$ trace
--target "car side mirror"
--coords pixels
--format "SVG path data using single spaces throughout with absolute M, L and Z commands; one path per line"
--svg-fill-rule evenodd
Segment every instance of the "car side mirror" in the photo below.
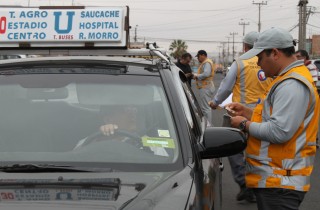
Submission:
M 246 147 L 246 142 L 247 138 L 245 134 L 238 129 L 226 127 L 209 127 L 204 131 L 203 141 L 198 144 L 199 149 L 200 151 L 200 155 L 202 159 L 209 159 L 214 158 L 225 157 L 233 155 L 242 152 Z

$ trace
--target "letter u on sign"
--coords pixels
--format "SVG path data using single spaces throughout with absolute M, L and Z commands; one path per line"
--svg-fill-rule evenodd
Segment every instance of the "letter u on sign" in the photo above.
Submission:
M 69 33 L 72 29 L 72 25 L 73 17 L 75 14 L 75 12 L 69 12 L 71 11 L 67 12 L 67 19 L 68 17 L 67 25 L 67 29 L 60 29 L 60 17 L 62 14 L 62 12 L 54 12 L 55 20 L 55 31 L 60 34 L 65 34 Z

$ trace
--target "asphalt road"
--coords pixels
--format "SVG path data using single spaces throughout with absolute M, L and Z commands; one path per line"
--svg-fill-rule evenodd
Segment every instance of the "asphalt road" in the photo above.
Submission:
M 223 210 L 257 210 L 257 207 L 255 203 L 249 203 L 245 201 L 240 202 L 236 201 L 236 196 L 239 191 L 239 187 L 233 180 L 229 163 L 227 158 L 223 158 L 224 170 L 222 176 L 222 184 L 223 190 L 222 188 L 223 200 Z M 315 165 L 314 170 L 311 177 L 311 190 L 307 193 L 303 202 L 300 207 L 300 210 L 320 210 L 320 183 L 319 179 L 320 175 L 320 152 L 318 149 L 317 153 Z M 225 112 L 224 110 L 213 110 L 213 122 L 214 126 L 222 126 L 222 117 Z M 217 90 L 223 77 L 223 74 L 215 74 L 214 83 Z M 193 90 L 195 91 L 195 95 L 198 96 L 198 95 L 194 87 L 194 84 L 192 84 Z

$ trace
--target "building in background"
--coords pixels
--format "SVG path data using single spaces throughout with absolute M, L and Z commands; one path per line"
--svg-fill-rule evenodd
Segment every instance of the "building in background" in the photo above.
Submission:
M 313 35 L 312 38 L 311 57 L 314 58 L 320 58 L 320 35 Z

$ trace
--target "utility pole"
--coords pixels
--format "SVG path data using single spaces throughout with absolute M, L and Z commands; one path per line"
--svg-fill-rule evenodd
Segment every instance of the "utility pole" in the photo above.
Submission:
M 136 25 L 135 29 L 135 33 L 134 40 L 136 44 L 137 41 L 137 29 L 138 25 Z
M 221 51 L 222 46 L 218 46 L 219 50 L 219 57 L 218 62 L 220 65 L 221 61 L 221 54 L 220 49 Z
M 258 28 L 258 32 L 260 32 L 261 28 L 261 6 L 263 5 L 267 5 L 267 0 L 266 2 L 262 1 L 263 2 L 255 3 L 253 0 L 252 4 L 254 4 L 258 5 L 259 9 L 259 15 Z
M 250 24 L 248 21 L 247 23 L 242 20 L 244 19 L 240 19 L 243 21 L 238 23 L 240 24 L 238 25 L 242 25 L 243 27 L 243 38 L 245 35 L 245 26 Z M 244 51 L 244 44 L 243 46 L 243 53 Z
M 227 43 L 223 42 L 222 43 L 222 54 L 223 68 L 227 67 L 226 66 L 225 59 L 225 44 Z
M 305 50 L 306 46 L 306 33 L 307 15 L 307 8 L 308 0 L 299 0 L 298 7 L 299 5 L 299 36 L 298 49 L 302 49 Z
M 238 24 L 243 26 L 243 36 L 245 36 L 245 27 L 246 25 L 250 25 L 250 24 L 248 21 L 247 23 L 243 21 L 243 19 L 240 20 L 243 22 L 238 22 L 240 23 Z
M 227 64 L 229 64 L 229 55 L 230 57 L 229 50 L 229 39 L 232 38 L 227 36 L 226 38 L 228 39 L 227 46 L 228 50 L 227 48 Z
M 235 55 L 234 44 L 234 36 L 238 34 L 239 33 L 233 32 L 229 34 L 232 35 L 233 39 L 233 50 L 232 52 L 233 56 L 233 61 L 235 59 Z

